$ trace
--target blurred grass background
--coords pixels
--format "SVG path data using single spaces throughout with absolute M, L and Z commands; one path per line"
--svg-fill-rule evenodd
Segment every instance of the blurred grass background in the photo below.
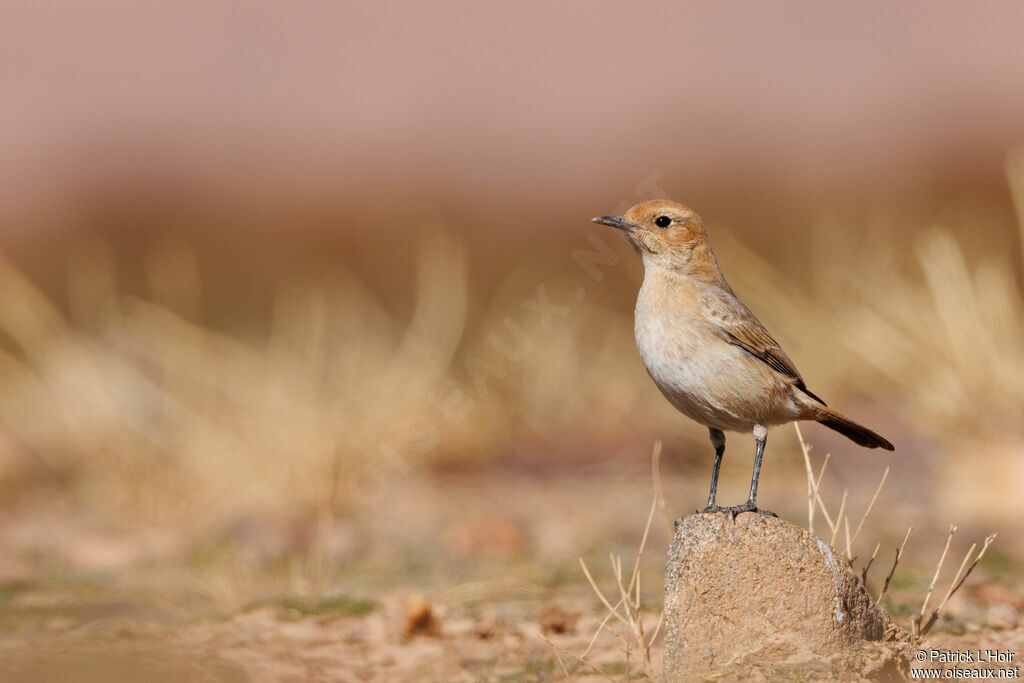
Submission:
M 923 536 L 941 545 L 949 521 L 980 532 L 1001 529 L 1002 573 L 1020 583 L 1020 520 L 1024 511 L 1024 209 L 1024 70 L 1016 57 L 1020 7 L 998 2 L 984 14 L 950 3 L 841 8 L 791 1 L 778 10 L 649 3 L 633 8 L 529 5 L 515 12 L 453 4 L 435 8 L 314 3 L 282 21 L 266 2 L 244 15 L 185 4 L 143 10 L 116 3 L 92 11 L 19 9 L 4 66 L 12 105 L 1 114 L 0 348 L 0 584 L 129 595 L 179 615 L 229 612 L 273 595 L 383 594 L 410 585 L 430 586 L 450 606 L 585 590 L 574 559 L 634 545 L 648 504 L 650 444 L 660 438 L 672 517 L 700 505 L 711 465 L 706 431 L 680 417 L 658 394 L 635 354 L 631 314 L 642 266 L 622 240 L 587 222 L 653 196 L 670 195 L 703 214 L 730 284 L 787 349 L 814 391 L 897 444 L 893 457 L 860 450 L 825 430 L 807 427 L 817 457 L 831 451 L 829 492 L 863 508 L 885 464 L 893 466 L 890 484 L 863 544 L 899 541 L 908 523 L 933 525 Z M 796 520 L 803 512 L 803 466 L 791 429 L 772 431 L 762 494 L 766 505 Z M 738 498 L 749 476 L 751 445 L 746 435 L 730 435 L 725 487 Z M 597 250 L 600 280 L 581 267 L 579 252 Z
M 259 238 L 226 248 L 197 236 L 84 234 L 50 254 L 39 277 L 7 258 L 1 268 L 0 327 L 4 336 L 0 413 L 5 435 L 0 483 L 9 502 L 40 487 L 66 488 L 109 513 L 154 521 L 225 514 L 248 508 L 322 507 L 340 514 L 382 487 L 385 478 L 456 468 L 516 467 L 561 471 L 618 457 L 639 442 L 659 436 L 672 442 L 679 466 L 704 464 L 705 434 L 661 402 L 636 357 L 630 315 L 641 266 L 617 235 L 596 232 L 581 214 L 548 237 L 530 228 L 527 242 L 496 254 L 473 248 L 472 227 L 435 220 L 385 244 L 345 250 L 343 221 L 328 257 L 291 244 L 279 255 Z M 1009 206 L 938 202 L 927 211 L 826 211 L 804 228 L 777 227 L 769 246 L 709 216 L 713 240 L 734 288 L 769 325 L 820 392 L 903 443 L 898 464 L 921 457 L 943 472 L 930 494 L 946 498 L 945 482 L 966 476 L 957 462 L 991 458 L 990 466 L 1011 472 L 1024 427 L 1024 307 L 1021 299 L 1020 228 Z M 598 265 L 603 280 L 594 282 L 575 256 L 596 235 L 616 263 Z M 1011 494 L 994 502 L 987 494 L 971 502 L 970 514 L 1016 505 Z M 1006 161 L 1011 186 L 1022 186 L 1020 154 Z M 811 428 L 826 444 L 842 445 Z M 395 279 L 381 283 L 383 269 Z

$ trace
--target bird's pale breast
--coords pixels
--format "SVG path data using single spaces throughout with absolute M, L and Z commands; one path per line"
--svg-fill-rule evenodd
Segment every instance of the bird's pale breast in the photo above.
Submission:
M 686 283 L 666 283 L 647 276 L 641 289 L 635 311 L 635 331 L 638 350 L 648 372 L 664 395 L 677 409 L 701 424 L 725 430 L 748 431 L 756 424 L 775 424 L 788 420 L 790 384 L 767 366 L 736 345 L 729 343 L 694 304 L 697 299 L 678 289 Z

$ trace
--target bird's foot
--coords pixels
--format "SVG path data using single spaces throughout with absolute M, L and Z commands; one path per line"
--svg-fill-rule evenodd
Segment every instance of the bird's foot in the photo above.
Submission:
M 734 522 L 739 513 L 752 512 L 778 518 L 777 514 L 768 510 L 758 508 L 754 502 L 749 500 L 742 505 L 730 506 L 709 506 L 699 512 L 700 514 L 721 512 L 730 514 Z

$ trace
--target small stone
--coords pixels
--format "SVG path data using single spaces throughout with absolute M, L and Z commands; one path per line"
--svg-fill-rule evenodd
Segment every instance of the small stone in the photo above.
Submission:
M 1011 605 L 1007 603 L 1001 603 L 992 606 L 987 610 L 986 620 L 989 626 L 995 630 L 1012 630 L 1016 628 L 1020 620 L 1017 610 Z
M 404 627 L 403 631 L 405 636 L 410 637 L 416 635 L 436 636 L 440 635 L 440 621 L 427 601 L 419 594 L 409 594 L 403 602 L 402 608 Z
M 580 613 L 568 610 L 556 604 L 552 604 L 546 606 L 539 611 L 537 615 L 537 619 L 543 634 L 552 633 L 563 634 L 569 632 L 574 631 L 577 623 L 580 617 Z
M 979 585 L 971 591 L 974 603 L 993 605 L 1006 602 L 1019 612 L 1024 611 L 1024 591 L 1022 586 L 1013 587 L 992 581 L 987 581 Z
M 497 618 L 493 610 L 489 610 L 479 617 L 475 623 L 474 632 L 477 637 L 481 639 L 488 639 L 492 638 L 497 634 L 499 627 Z

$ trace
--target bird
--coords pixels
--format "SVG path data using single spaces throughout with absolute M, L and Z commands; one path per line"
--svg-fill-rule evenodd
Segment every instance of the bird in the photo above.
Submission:
M 774 512 L 757 508 L 757 492 L 768 427 L 804 420 L 815 421 L 838 432 L 863 447 L 895 450 L 889 440 L 828 407 L 823 400 L 810 391 L 792 361 L 755 315 L 737 297 L 725 279 L 700 216 L 682 203 L 661 199 L 639 202 L 621 216 L 597 216 L 591 221 L 623 231 L 626 240 L 642 257 L 644 273 L 634 312 L 635 341 L 644 366 L 664 397 L 681 413 L 708 428 L 715 455 L 707 506 L 698 512 L 737 514 L 751 512 L 778 517 Z M 719 472 L 725 449 L 725 431 L 753 433 L 755 453 L 748 499 L 745 504 L 722 507 L 716 501 Z

